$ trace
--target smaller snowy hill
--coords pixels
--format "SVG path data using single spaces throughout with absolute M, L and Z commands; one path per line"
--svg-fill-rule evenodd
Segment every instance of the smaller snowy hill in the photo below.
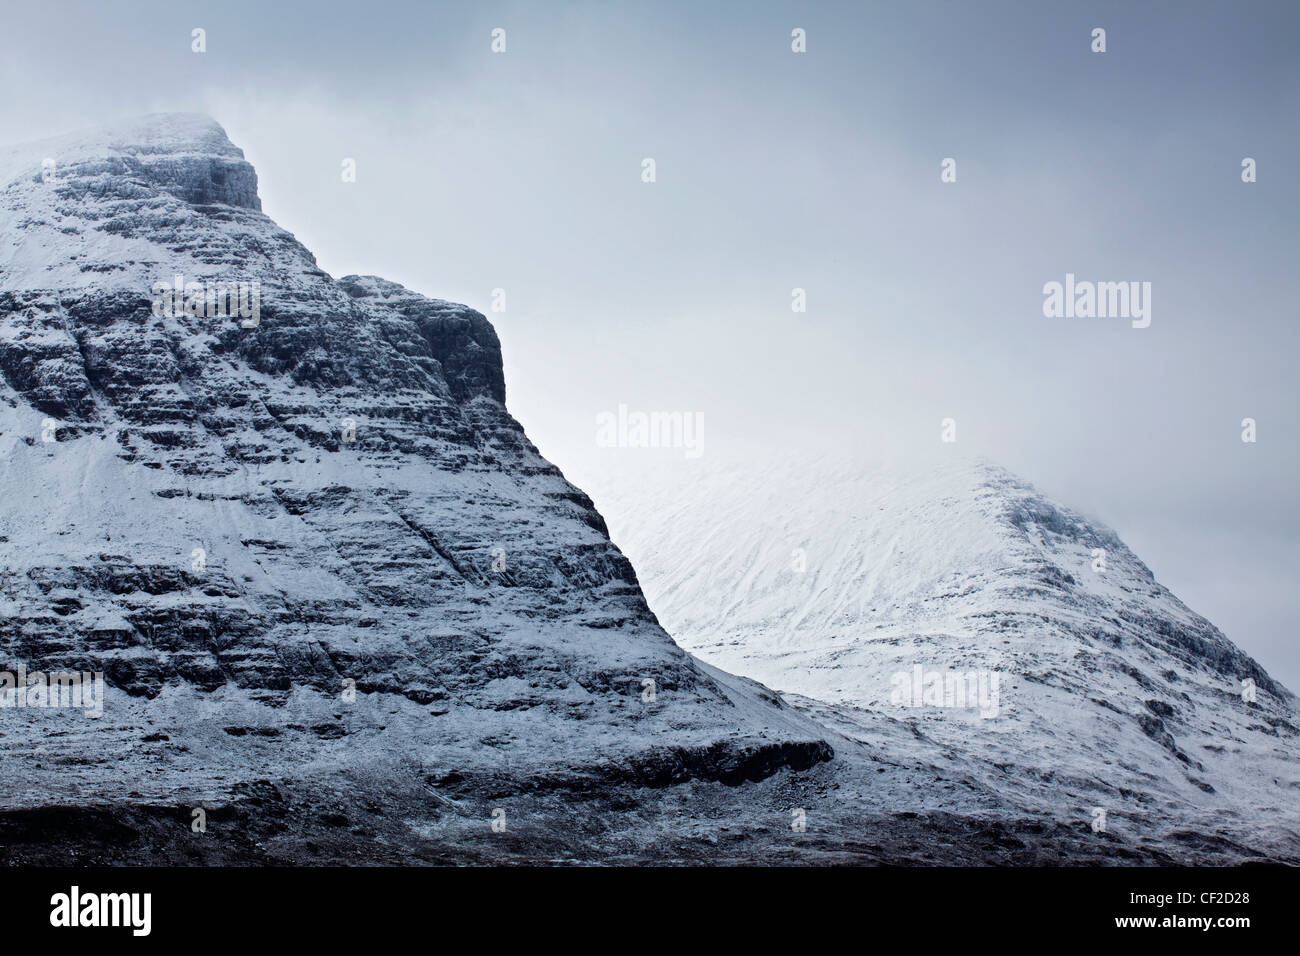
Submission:
M 1004 469 L 984 462 L 956 461 L 941 465 L 876 464 L 837 458 L 730 462 L 709 458 L 621 474 L 590 490 L 610 522 L 612 536 L 636 566 L 651 607 L 679 644 L 713 664 L 802 698 L 822 721 L 867 744 L 895 741 L 899 723 L 910 729 L 915 753 L 986 784 L 1029 810 L 1068 819 L 1087 819 L 1093 808 L 1107 809 L 1111 825 L 1139 834 L 1196 820 L 1224 827 L 1268 830 L 1276 840 L 1293 840 L 1300 827 L 1300 763 L 1296 698 L 1210 624 L 1163 587 L 1114 532 L 1050 501 Z

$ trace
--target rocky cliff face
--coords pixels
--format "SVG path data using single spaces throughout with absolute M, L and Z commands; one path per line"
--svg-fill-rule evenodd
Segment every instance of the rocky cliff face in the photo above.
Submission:
M 103 671 L 109 686 L 104 718 L 96 722 L 52 711 L 5 711 L 0 747 L 17 767 L 3 798 L 12 806 L 83 798 L 201 796 L 267 777 L 409 763 L 433 781 L 489 774 L 518 781 L 565 768 L 654 781 L 761 777 L 790 764 L 804 767 L 831 756 L 818 731 L 742 682 L 723 687 L 674 644 L 649 613 L 631 566 L 612 544 L 590 500 L 541 457 L 507 410 L 499 340 L 483 315 L 374 277 L 330 278 L 293 236 L 260 212 L 255 172 L 216 124 L 202 117 L 169 115 L 16 150 L 0 159 L 0 552 L 0 654 L 11 669 Z M 213 314 L 223 289 L 242 287 L 247 314 Z M 158 289 L 179 283 L 186 297 L 160 301 Z

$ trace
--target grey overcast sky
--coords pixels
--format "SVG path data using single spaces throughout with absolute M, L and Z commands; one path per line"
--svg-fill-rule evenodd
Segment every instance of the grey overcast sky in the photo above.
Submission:
M 29 140 L 147 111 L 203 111 L 220 121 L 258 169 L 265 210 L 312 249 L 331 274 L 378 273 L 426 294 L 467 302 L 492 317 L 504 342 L 510 405 L 544 453 L 580 485 L 602 465 L 594 444 L 595 414 L 618 406 L 703 412 L 707 447 L 874 450 L 935 444 L 943 417 L 957 420 L 959 446 L 1004 463 L 1059 499 L 1112 524 L 1163 581 L 1293 689 L 1300 691 L 1296 391 L 1300 187 L 1292 167 L 1300 150 L 1300 4 L 1292 2 L 692 2 L 602 3 L 104 2 L 8 4 L 0 44 L 0 141 Z M 1137 330 L 1121 319 L 1045 319 L 1042 286 L 1070 272 L 1082 279 L 1151 282 L 1151 327 Z M 1242 418 L 1257 419 L 1258 442 L 1240 441 Z M 807 30 L 807 53 L 791 53 L 792 28 Z M 792 288 L 807 289 L 807 313 L 791 312 Z M 957 182 L 939 182 L 943 158 L 957 160 Z M 1092 28 L 1107 30 L 1107 52 L 1090 52 Z M 341 183 L 342 158 L 357 160 L 357 182 Z M 656 159 L 657 182 L 640 182 L 642 158 Z M 1258 182 L 1242 183 L 1242 158 L 1256 159 Z M 206 30 L 207 53 L 190 52 L 193 28 Z M 506 289 L 506 312 L 491 313 L 492 289 Z M 506 29 L 506 53 L 490 52 L 495 27 Z

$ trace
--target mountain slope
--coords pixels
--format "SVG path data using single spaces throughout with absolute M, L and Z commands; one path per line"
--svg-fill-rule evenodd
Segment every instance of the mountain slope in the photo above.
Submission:
M 1001 468 L 976 461 L 923 466 L 829 458 L 818 461 L 768 459 L 729 463 L 713 460 L 612 476 L 591 491 L 610 520 L 615 539 L 637 566 L 651 607 L 679 643 L 709 662 L 779 689 L 849 737 L 877 746 L 904 728 L 936 765 L 986 784 L 1030 812 L 1062 820 L 1089 820 L 1095 808 L 1106 809 L 1110 828 L 1155 839 L 1172 827 L 1195 826 L 1256 835 L 1268 843 L 1293 847 L 1300 828 L 1300 762 L 1296 698 L 1160 584 L 1113 532 L 1053 503 Z M 956 696 L 958 674 L 974 681 L 966 701 Z M 1254 683 L 1255 701 L 1242 699 L 1246 679 Z M 953 678 L 953 691 L 934 676 Z

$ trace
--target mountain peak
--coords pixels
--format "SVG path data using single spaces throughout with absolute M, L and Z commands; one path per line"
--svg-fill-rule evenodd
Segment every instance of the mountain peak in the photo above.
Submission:
M 86 142 L 97 141 L 109 148 L 130 152 L 190 151 L 243 157 L 243 152 L 230 141 L 224 128 L 210 116 L 201 113 L 167 112 L 140 115 L 102 125 L 82 135 Z
M 72 134 L 19 145 L 0 150 L 0 181 L 6 194 L 28 185 L 60 186 L 63 198 L 80 184 L 90 189 L 106 179 L 126 177 L 137 185 L 154 187 L 193 205 L 227 205 L 260 211 L 256 174 L 241 150 L 230 141 L 223 127 L 207 115 L 191 113 L 157 113 L 129 118 Z
M 164 112 L 130 116 L 57 136 L 13 144 L 0 147 L 0 155 L 10 154 L 41 159 L 61 153 L 69 156 L 111 151 L 136 155 L 166 152 L 184 152 L 243 158 L 243 152 L 231 142 L 224 128 L 212 117 L 202 113 Z

